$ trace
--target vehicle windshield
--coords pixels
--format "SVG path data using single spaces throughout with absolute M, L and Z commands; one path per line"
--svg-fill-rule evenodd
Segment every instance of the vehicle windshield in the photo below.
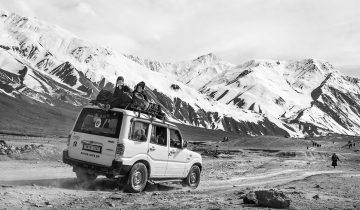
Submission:
M 74 131 L 78 132 L 110 137 L 116 138 L 120 137 L 119 136 L 123 113 L 121 112 L 105 111 L 98 109 L 84 108 L 81 113 L 75 126 Z

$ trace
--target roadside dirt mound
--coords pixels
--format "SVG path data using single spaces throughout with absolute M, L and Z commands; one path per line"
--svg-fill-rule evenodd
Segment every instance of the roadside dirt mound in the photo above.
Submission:
M 39 148 L 44 146 L 42 144 L 40 145 L 31 144 L 29 145 L 27 144 L 23 146 L 17 147 L 19 146 L 9 145 L 3 140 L 0 140 L 0 155 L 10 155 L 18 153 L 23 153 L 31 151 Z
M 47 144 L 35 144 L 37 143 L 29 144 L 16 142 L 8 143 L 2 140 L 0 140 L 0 161 L 9 160 L 13 159 L 16 160 L 61 160 L 62 154 L 62 149 L 53 145 Z
M 328 159 L 331 157 L 331 153 L 319 151 L 283 151 L 279 152 L 275 155 L 281 158 L 295 158 L 309 160 L 323 160 Z

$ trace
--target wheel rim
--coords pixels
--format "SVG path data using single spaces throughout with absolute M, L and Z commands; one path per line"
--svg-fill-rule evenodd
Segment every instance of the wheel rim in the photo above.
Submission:
M 143 175 L 140 171 L 136 171 L 133 176 L 133 181 L 134 187 L 141 187 L 143 180 Z
M 190 175 L 190 183 L 191 185 L 196 184 L 197 180 L 197 176 L 196 172 L 192 172 Z

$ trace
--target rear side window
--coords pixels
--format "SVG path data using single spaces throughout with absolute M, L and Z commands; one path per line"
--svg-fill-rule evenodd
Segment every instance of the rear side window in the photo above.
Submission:
M 170 129 L 170 147 L 179 148 L 181 148 L 181 141 L 182 141 L 180 133 L 178 130 Z
M 121 124 L 123 115 L 122 112 L 116 112 L 110 111 L 106 112 L 100 109 L 96 109 L 84 108 L 81 113 L 77 121 L 75 126 L 74 131 L 78 132 L 91 134 L 96 135 L 109 137 L 118 138 L 121 128 Z
M 147 139 L 147 135 L 149 128 L 149 124 L 144 122 L 138 121 L 133 121 L 132 124 L 129 139 L 137 141 L 146 141 Z
M 163 146 L 167 146 L 167 128 L 165 127 L 153 125 L 152 128 L 151 136 L 150 141 L 151 143 L 156 144 Z

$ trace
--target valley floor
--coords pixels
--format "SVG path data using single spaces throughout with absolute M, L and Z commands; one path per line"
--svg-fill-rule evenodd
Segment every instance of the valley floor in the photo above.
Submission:
M 6 143 L 18 146 L 32 142 L 45 145 L 29 152 L 12 156 L 0 155 L 0 209 L 110 209 L 114 208 L 129 209 L 264 209 L 250 204 L 244 204 L 241 195 L 258 189 L 277 189 L 283 191 L 291 200 L 290 209 L 360 209 L 360 157 L 359 146 L 349 149 L 343 146 L 347 141 L 327 141 L 323 139 L 318 142 L 324 145 L 320 148 L 308 147 L 310 141 L 304 140 L 299 140 L 287 147 L 282 141 L 276 138 L 266 138 L 269 144 L 266 148 L 253 146 L 257 139 L 248 142 L 241 139 L 234 139 L 227 142 L 206 142 L 189 145 L 193 149 L 203 153 L 203 170 L 199 187 L 195 190 L 184 188 L 179 184 L 168 184 L 148 185 L 145 192 L 137 194 L 125 193 L 115 181 L 100 177 L 93 183 L 85 186 L 77 184 L 74 172 L 70 166 L 61 163 L 61 151 L 66 147 L 65 139 L 35 139 L 27 140 L 6 137 Z M 333 152 L 337 153 L 341 160 L 338 167 L 334 168 L 330 166 L 330 157 Z

